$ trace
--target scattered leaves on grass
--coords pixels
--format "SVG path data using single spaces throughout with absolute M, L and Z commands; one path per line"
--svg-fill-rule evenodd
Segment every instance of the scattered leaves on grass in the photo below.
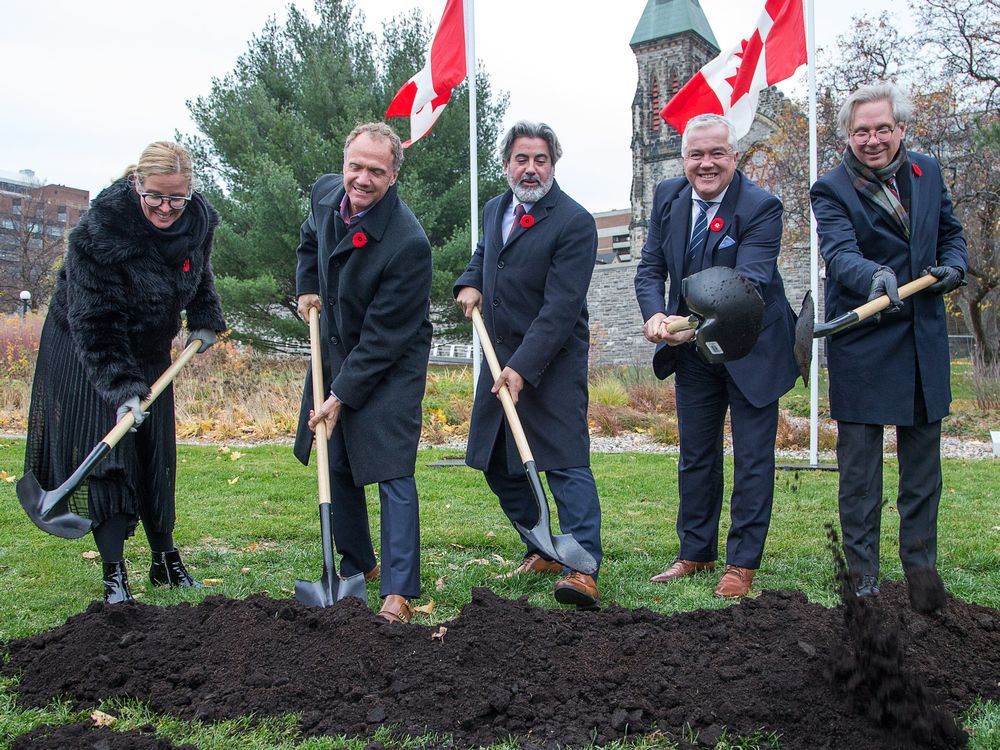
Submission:
M 233 485 L 239 481 L 240 478 L 241 477 L 237 476 L 232 478 L 227 480 L 227 481 L 229 485 Z
M 230 453 L 230 460 L 235 461 L 243 457 L 244 454 L 243 454 L 238 451 L 234 451 Z
M 415 607 L 413 607 L 413 611 L 421 613 L 426 615 L 430 615 L 433 611 L 435 607 L 435 602 L 432 598 L 427 604 Z
M 230 453 L 230 449 L 228 446 L 224 445 L 217 449 L 217 452 L 220 453 L 226 454 Z
M 489 539 L 492 539 L 496 537 L 496 533 L 492 531 L 489 531 L 485 533 L 485 537 Z
M 5 471 L 0 471 L 0 479 L 6 482 L 11 483 L 16 482 L 16 476 L 9 473 Z
M 82 553 L 81 557 L 86 560 L 94 560 L 99 558 L 99 554 L 97 551 L 89 550 L 83 553 Z
M 448 628 L 444 626 L 440 626 L 437 631 L 432 634 L 431 637 L 432 640 L 439 640 L 443 642 L 445 635 L 447 632 Z
M 446 577 L 442 576 L 437 579 L 435 583 L 435 589 L 438 591 L 443 591 L 445 587 L 445 581 Z
M 251 571 L 249 567 L 241 567 L 240 569 L 240 573 L 243 574 L 247 574 Z
M 465 562 L 462 567 L 465 568 L 471 565 L 490 565 L 490 560 L 483 558 L 477 558 Z
M 116 722 L 116 717 L 99 710 L 94 710 L 90 716 L 91 719 L 97 727 L 108 727 L 112 725 Z
M 207 578 L 202 580 L 202 583 L 206 586 L 212 586 L 221 585 L 224 581 L 224 579 L 218 578 Z

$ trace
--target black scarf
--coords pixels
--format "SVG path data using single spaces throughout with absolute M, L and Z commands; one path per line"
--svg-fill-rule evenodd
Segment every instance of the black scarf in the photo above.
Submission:
M 885 213 L 905 239 L 910 240 L 910 219 L 908 213 L 897 197 L 887 186 L 888 181 L 896 176 L 897 172 L 908 163 L 908 158 L 904 145 L 900 144 L 899 150 L 891 162 L 883 167 L 873 170 L 860 161 L 849 146 L 844 150 L 843 163 L 852 180 L 853 186 L 867 200 Z
M 160 229 L 146 219 L 144 213 L 142 224 L 162 261 L 167 265 L 180 265 L 185 260 L 190 258 L 195 250 L 202 245 L 208 233 L 209 221 L 207 205 L 200 193 L 194 192 L 190 201 L 178 219 L 166 229 Z M 142 213 L 141 198 L 135 190 L 129 189 L 132 200 L 138 210 Z

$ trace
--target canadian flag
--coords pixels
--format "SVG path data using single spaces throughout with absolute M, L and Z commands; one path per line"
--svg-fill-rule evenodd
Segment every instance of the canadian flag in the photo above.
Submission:
M 385 117 L 410 116 L 410 139 L 402 143 L 407 148 L 431 130 L 451 97 L 452 90 L 463 81 L 466 75 L 466 56 L 463 0 L 447 0 L 441 20 L 428 51 L 426 65 L 399 89 L 386 111 Z
M 807 48 L 802 0 L 767 0 L 754 32 L 749 37 L 709 62 L 675 94 L 661 111 L 660 116 L 681 133 L 689 120 L 697 115 L 711 113 L 727 116 L 734 122 L 738 138 L 747 134 L 752 124 L 757 106 L 759 93 L 762 89 L 791 77 L 798 68 L 807 62 Z

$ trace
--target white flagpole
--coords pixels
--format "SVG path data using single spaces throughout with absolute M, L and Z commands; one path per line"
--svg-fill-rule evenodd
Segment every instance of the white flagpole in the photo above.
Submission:
M 475 40 L 474 7 L 474 0 L 463 0 L 463 14 L 465 26 L 466 58 L 469 99 L 469 143 L 470 165 L 470 204 L 471 254 L 475 253 L 478 240 L 478 188 L 477 107 Z M 482 355 L 477 332 L 473 329 L 473 385 L 474 393 L 478 381 L 482 363 Z
M 809 145 L 809 187 L 816 182 L 818 176 L 817 135 L 817 120 L 815 59 L 816 58 L 814 0 L 806 0 L 805 14 L 807 46 Z M 818 385 L 819 375 L 818 356 L 819 352 L 818 339 L 814 338 L 811 343 L 810 386 L 810 438 L 809 457 L 810 465 L 815 468 L 818 464 Z M 814 303 L 814 316 L 818 316 L 820 308 L 818 294 L 818 241 L 815 216 L 810 203 L 810 289 Z M 814 318 L 814 324 L 818 321 Z

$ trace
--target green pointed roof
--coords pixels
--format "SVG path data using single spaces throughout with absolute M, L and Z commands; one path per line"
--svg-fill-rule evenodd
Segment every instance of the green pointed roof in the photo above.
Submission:
M 719 46 L 698 0 L 648 0 L 630 43 L 633 47 L 644 42 L 688 32 L 695 32 L 718 50 Z

